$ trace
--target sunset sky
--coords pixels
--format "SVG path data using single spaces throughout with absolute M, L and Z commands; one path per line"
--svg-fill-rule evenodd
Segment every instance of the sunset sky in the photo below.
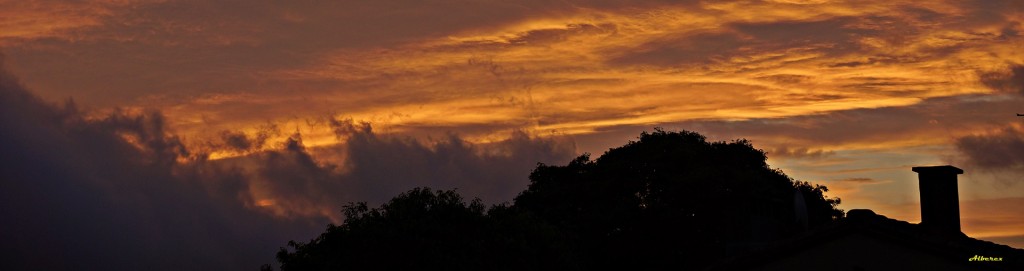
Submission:
M 252 269 L 273 261 L 273 253 L 289 240 L 309 240 L 331 223 L 341 223 L 341 205 L 356 200 L 376 205 L 415 186 L 451 189 L 489 203 L 507 202 L 526 187 L 529 173 L 539 162 L 562 165 L 584 152 L 597 156 L 656 128 L 697 131 L 712 140 L 748 139 L 768 154 L 770 164 L 798 180 L 827 185 L 844 210 L 868 208 L 888 217 L 917 223 L 920 219 L 915 166 L 950 164 L 965 169 L 960 178 L 961 223 L 967 235 L 1024 249 L 1024 116 L 1024 56 L 1024 2 L 1017 0 L 921 1 L 890 0 L 660 1 L 452 1 L 160 1 L 109 0 L 101 1 L 0 0 L 0 153 L 1 214 L 21 218 L 1 236 L 23 246 L 44 240 L 65 244 L 69 261 L 52 263 L 55 269 L 104 259 L 96 248 L 135 248 L 122 268 L 130 269 L 202 255 L 192 266 Z M 48 248 L 37 246 L 4 254 L 31 257 Z

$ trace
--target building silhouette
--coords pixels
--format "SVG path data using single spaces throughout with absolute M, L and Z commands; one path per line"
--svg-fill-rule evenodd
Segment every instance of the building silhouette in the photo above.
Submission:
M 921 198 L 921 223 L 916 224 L 888 218 L 866 209 L 851 209 L 844 219 L 835 224 L 804 233 L 795 238 L 783 241 L 764 249 L 728 260 L 720 264 L 712 266 L 710 270 L 1024 270 L 1024 250 L 972 238 L 961 232 L 957 184 L 957 175 L 962 174 L 964 170 L 948 165 L 943 166 L 913 167 L 913 171 L 918 173 Z

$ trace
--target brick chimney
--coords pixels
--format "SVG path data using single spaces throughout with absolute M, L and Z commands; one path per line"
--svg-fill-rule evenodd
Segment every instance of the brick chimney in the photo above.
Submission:
M 957 179 L 957 175 L 963 174 L 963 170 L 954 166 L 946 165 L 944 166 L 912 167 L 912 170 L 918 173 L 919 179 L 921 210 L 921 225 L 929 227 L 942 232 L 953 233 L 961 233 L 959 209 Z

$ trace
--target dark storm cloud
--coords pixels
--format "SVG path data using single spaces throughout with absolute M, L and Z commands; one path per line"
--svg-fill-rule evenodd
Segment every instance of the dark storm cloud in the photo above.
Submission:
M 211 164 L 218 168 L 234 169 L 251 186 L 246 195 L 253 198 L 248 203 L 270 210 L 279 216 L 296 218 L 307 217 L 328 217 L 338 221 L 338 208 L 348 202 L 367 200 L 352 191 L 349 186 L 352 181 L 339 174 L 336 165 L 318 162 L 303 146 L 300 135 L 295 134 L 285 141 L 283 149 L 264 151 L 234 158 L 212 161 Z
M 0 74 L 0 123 L 4 128 L 0 136 L 0 216 L 5 218 L 0 234 L 4 242 L 1 247 L 7 268 L 45 270 L 105 269 L 120 270 L 181 270 L 255 268 L 261 263 L 270 261 L 273 251 L 283 240 L 308 234 L 321 227 L 327 220 L 314 218 L 299 220 L 278 219 L 266 214 L 243 206 L 237 197 L 247 189 L 247 182 L 227 172 L 206 171 L 200 163 L 183 166 L 175 162 L 189 155 L 178 139 L 164 130 L 164 121 L 158 113 L 135 115 L 117 112 L 97 120 L 87 120 L 69 103 L 63 106 L 50 105 L 28 92 L 7 72 Z
M 293 135 L 280 150 L 253 152 L 262 143 L 261 135 L 249 136 L 235 132 L 224 132 L 222 148 L 252 152 L 244 157 L 208 161 L 203 153 L 188 148 L 169 130 L 160 112 L 137 113 L 117 111 L 100 118 L 86 118 L 70 101 L 62 105 L 49 104 L 28 91 L 8 72 L 0 72 L 0 167 L 0 236 L 6 269 L 65 270 L 98 269 L 115 270 L 219 270 L 256 269 L 260 264 L 273 262 L 272 254 L 289 240 L 305 240 L 321 230 L 329 221 L 337 222 L 340 206 L 349 201 L 369 201 L 379 203 L 416 185 L 458 189 L 468 197 L 478 196 L 491 201 L 508 200 L 525 187 L 527 174 L 537 162 L 555 163 L 568 160 L 573 154 L 572 146 L 519 133 L 511 139 L 487 145 L 472 145 L 453 135 L 432 146 L 400 137 L 375 134 L 368 126 L 351 128 L 347 146 L 327 151 L 346 153 L 347 165 L 334 165 L 316 160 L 302 144 L 300 135 Z
M 241 153 L 259 150 L 265 146 L 270 138 L 275 136 L 279 136 L 281 132 L 276 125 L 269 123 L 259 127 L 255 135 L 251 136 L 243 132 L 226 130 L 221 132 L 220 136 L 221 144 L 211 142 L 205 145 L 214 148 L 222 147 Z
M 968 163 L 975 166 L 986 169 L 1017 169 L 1024 170 L 1024 132 L 1018 126 L 1003 129 L 995 133 L 982 135 L 974 135 L 962 137 L 956 140 L 956 146 L 966 157 Z
M 526 188 L 529 172 L 539 163 L 564 163 L 574 156 L 575 147 L 572 143 L 557 139 L 536 138 L 519 131 L 513 133 L 509 139 L 487 144 L 474 144 L 452 134 L 428 144 L 411 138 L 376 134 L 368 124 L 355 124 L 350 121 L 333 122 L 339 135 L 347 138 L 345 145 L 347 156 L 347 166 L 353 169 L 345 176 L 357 181 L 355 190 L 362 195 L 380 200 L 417 186 L 430 186 L 443 189 L 458 188 L 461 194 L 473 197 L 479 197 L 486 202 L 497 203 L 510 200 L 520 191 Z
M 222 134 L 222 138 L 225 144 L 226 145 L 234 149 L 241 151 L 246 151 L 254 147 L 258 147 L 256 143 L 249 139 L 245 134 L 240 132 L 224 131 Z
M 859 51 L 857 37 L 875 35 L 882 31 L 863 25 L 867 21 L 873 23 L 882 19 L 889 21 L 897 19 L 891 18 L 866 19 L 847 17 L 839 17 L 818 21 L 787 21 L 763 23 L 731 23 L 708 33 L 697 33 L 689 35 L 678 35 L 642 44 L 629 49 L 618 57 L 609 61 L 613 64 L 671 66 L 693 64 L 706 64 L 724 61 L 736 56 L 774 52 L 778 50 L 797 49 L 808 49 L 834 56 Z
M 816 21 L 785 21 L 765 23 L 736 23 L 728 26 L 741 34 L 749 36 L 756 42 L 763 45 L 781 48 L 786 48 L 827 45 L 829 49 L 843 52 L 855 49 L 856 37 L 879 34 L 879 30 L 869 28 L 863 24 L 867 22 L 874 24 L 881 24 L 885 21 L 891 22 L 895 18 L 868 18 L 838 17 Z
M 568 26 L 564 29 L 543 29 L 527 31 L 519 36 L 510 40 L 509 43 L 516 44 L 522 44 L 541 45 L 559 42 L 576 35 L 597 35 L 614 33 L 617 29 L 616 25 L 612 24 L 592 25 L 594 24 L 574 24 Z
M 380 134 L 374 131 L 369 123 L 357 123 L 351 120 L 330 119 L 329 124 L 341 140 L 342 144 L 311 148 L 303 145 L 301 135 L 295 133 L 284 144 L 283 148 L 252 153 L 247 155 L 207 162 L 210 168 L 233 170 L 249 187 L 245 196 L 250 198 L 251 204 L 260 205 L 278 215 L 286 217 L 329 217 L 337 221 L 341 219 L 337 209 L 348 202 L 366 201 L 373 205 L 382 203 L 400 193 L 416 187 L 430 187 L 440 189 L 456 189 L 468 198 L 479 197 L 486 203 L 500 203 L 510 200 L 527 186 L 529 172 L 539 163 L 562 163 L 571 159 L 575 152 L 575 145 L 564 139 L 551 139 L 532 137 L 523 132 L 513 132 L 509 139 L 490 143 L 471 143 L 451 133 L 441 139 L 421 140 L 400 135 Z
M 1024 172 L 1024 130 L 1019 125 L 1008 125 L 993 132 L 982 134 L 975 134 L 962 137 L 956 139 L 955 145 L 962 155 L 965 163 L 992 172 L 1018 172 L 1009 178 L 998 178 L 1013 180 L 1019 179 L 1019 173 Z M 982 83 L 998 92 L 1024 95 L 1024 66 L 1016 65 L 1009 67 L 1008 71 L 1000 73 L 981 74 Z M 1015 106 L 1003 112 L 1008 118 L 1014 114 L 1022 112 L 1020 96 L 1014 96 L 1017 102 Z M 1017 124 L 1022 119 L 1017 117 Z M 1005 173 L 998 173 L 999 177 Z
M 1007 18 L 1019 13 L 1020 11 L 1024 11 L 1024 5 L 1021 5 L 1019 1 L 1015 0 L 971 0 L 954 2 L 968 13 L 964 18 L 958 18 L 960 22 L 970 25 L 988 25 L 1001 24 L 1006 22 Z
M 842 182 L 847 182 L 861 184 L 876 184 L 884 182 L 885 181 L 869 178 L 860 177 L 858 178 L 850 178 L 837 180 L 835 181 Z
M 980 75 L 982 83 L 991 88 L 998 91 L 1010 93 L 1018 93 L 1024 96 L 1024 65 L 1012 65 L 1007 71 L 982 74 Z

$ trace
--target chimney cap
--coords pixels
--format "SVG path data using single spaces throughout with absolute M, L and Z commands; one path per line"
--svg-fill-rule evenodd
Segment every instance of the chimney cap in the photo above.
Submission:
M 851 209 L 853 210 L 849 210 L 846 214 L 846 218 L 860 221 L 870 219 L 878 215 L 871 210 L 869 209 Z
M 912 171 L 922 174 L 962 174 L 965 172 L 961 169 L 950 165 L 944 165 L 942 166 L 932 166 L 912 167 Z

